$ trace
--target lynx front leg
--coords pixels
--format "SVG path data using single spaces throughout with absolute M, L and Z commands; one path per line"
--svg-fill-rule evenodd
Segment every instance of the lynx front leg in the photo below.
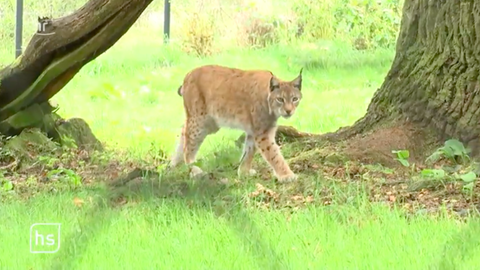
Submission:
M 251 176 L 256 174 L 256 170 L 250 168 L 256 151 L 255 145 L 255 141 L 253 135 L 246 134 L 243 152 L 242 156 L 240 160 L 240 165 L 238 169 L 238 176 L 240 177 L 244 175 L 251 175 Z
M 255 137 L 255 143 L 257 147 L 260 151 L 263 157 L 269 164 L 272 168 L 279 182 L 288 182 L 295 181 L 298 177 L 292 172 L 280 151 L 280 147 L 276 144 L 275 139 L 275 133 L 276 129 L 272 128 L 266 132 Z

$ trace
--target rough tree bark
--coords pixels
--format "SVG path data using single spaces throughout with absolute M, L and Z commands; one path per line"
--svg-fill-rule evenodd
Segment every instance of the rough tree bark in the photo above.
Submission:
M 119 38 L 125 34 L 152 1 L 153 0 L 91 0 L 82 7 L 70 15 L 53 20 L 47 30 L 56 33 L 51 35 L 34 35 L 28 45 L 25 51 L 17 61 L 0 71 L 0 133 L 8 135 L 18 134 L 22 129 L 35 124 L 38 113 L 45 113 L 52 108 L 45 103 L 67 84 L 83 66 L 110 48 Z
M 319 147 L 326 141 L 344 141 L 344 152 L 351 157 L 364 161 L 385 164 L 392 161 L 392 150 L 409 149 L 415 160 L 420 162 L 430 153 L 424 153 L 448 138 L 456 138 L 471 148 L 473 157 L 480 155 L 480 5 L 480 1 L 472 0 L 405 0 L 401 25 L 396 47 L 396 54 L 390 70 L 383 83 L 374 95 L 365 115 L 351 126 L 342 128 L 335 132 L 321 135 L 301 134 L 291 130 L 285 134 L 292 138 L 307 138 L 305 142 L 311 148 Z
M 396 49 L 396 55 L 391 68 L 382 86 L 375 94 L 368 108 L 366 115 L 345 132 L 350 134 L 368 131 L 383 121 L 402 120 L 421 124 L 434 130 L 447 137 L 455 137 L 467 143 L 474 144 L 478 143 L 480 132 L 480 85 L 479 80 L 480 58 L 480 2 L 473 0 L 439 0 L 435 1 L 425 0 L 406 0 L 404 5 L 402 22 Z

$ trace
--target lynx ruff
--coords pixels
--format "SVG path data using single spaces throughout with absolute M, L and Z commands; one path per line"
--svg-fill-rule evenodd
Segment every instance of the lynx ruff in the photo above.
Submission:
M 272 168 L 279 182 L 287 182 L 294 181 L 298 178 L 292 171 L 282 155 L 279 147 L 274 140 L 277 127 L 277 121 L 280 117 L 289 118 L 294 114 L 302 97 L 301 89 L 302 81 L 302 68 L 299 73 L 298 77 L 291 81 L 284 81 L 274 76 L 272 72 L 259 70 L 243 70 L 213 65 L 206 65 L 193 70 L 185 76 L 183 84 L 178 90 L 178 94 L 183 97 L 186 118 L 176 151 L 170 162 L 170 167 L 174 167 L 183 162 L 190 165 L 195 161 L 196 155 L 205 138 L 209 135 L 215 133 L 222 127 L 242 130 L 246 133 L 243 151 L 238 170 L 239 177 L 246 175 L 255 175 L 256 171 L 251 168 L 253 157 L 258 147 L 262 156 Z M 201 173 L 200 168 L 195 169 Z

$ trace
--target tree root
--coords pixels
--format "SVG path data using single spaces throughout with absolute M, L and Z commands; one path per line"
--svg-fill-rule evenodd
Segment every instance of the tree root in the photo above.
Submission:
M 284 142 L 289 142 L 300 139 L 315 137 L 315 136 L 319 136 L 319 134 L 316 134 L 305 132 L 300 131 L 293 127 L 289 126 L 285 126 L 281 125 L 282 126 L 278 126 L 276 136 L 277 142 L 279 139 Z
M 295 158 L 300 158 L 300 163 L 308 163 L 317 164 L 325 160 L 326 156 L 336 153 L 343 153 L 346 160 L 357 161 L 366 164 L 380 164 L 387 167 L 402 168 L 401 164 L 392 152 L 394 150 L 408 150 L 410 154 L 409 161 L 418 164 L 423 163 L 427 155 L 432 152 L 434 148 L 438 146 L 439 140 L 430 130 L 427 130 L 418 125 L 409 122 L 395 121 L 378 123 L 367 129 L 360 128 L 355 125 L 348 127 L 341 128 L 335 132 L 323 134 L 317 134 L 302 132 L 292 127 L 286 126 L 280 126 L 277 135 L 277 144 L 288 143 L 292 149 L 296 149 L 294 152 Z M 243 136 L 236 141 L 243 144 Z M 304 161 L 306 153 L 310 153 L 308 158 Z M 322 149 L 322 154 L 316 151 Z
M 280 144 L 287 142 L 292 142 L 301 139 L 316 137 L 320 136 L 320 134 L 316 134 L 305 132 L 300 131 L 293 127 L 281 125 L 277 127 L 276 138 L 276 142 Z M 236 141 L 235 143 L 237 147 L 241 148 L 243 146 L 245 139 L 245 134 L 242 134 Z

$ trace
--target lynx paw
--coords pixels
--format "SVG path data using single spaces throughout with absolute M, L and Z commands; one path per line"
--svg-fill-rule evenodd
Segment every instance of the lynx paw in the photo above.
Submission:
M 256 170 L 252 169 L 247 170 L 243 170 L 239 168 L 238 173 L 237 171 L 238 177 L 246 176 L 244 175 L 249 176 L 255 176 L 257 174 Z
M 167 167 L 171 169 L 177 167 L 181 162 L 177 160 L 173 159 L 172 159 L 167 166 Z
M 282 176 L 278 176 L 277 179 L 279 183 L 287 183 L 296 181 L 298 178 L 298 176 L 293 173 L 289 174 L 283 175 Z
M 196 166 L 192 166 L 190 170 L 190 177 L 193 178 L 197 178 L 197 179 L 202 177 L 206 175 L 206 173 L 200 168 Z

